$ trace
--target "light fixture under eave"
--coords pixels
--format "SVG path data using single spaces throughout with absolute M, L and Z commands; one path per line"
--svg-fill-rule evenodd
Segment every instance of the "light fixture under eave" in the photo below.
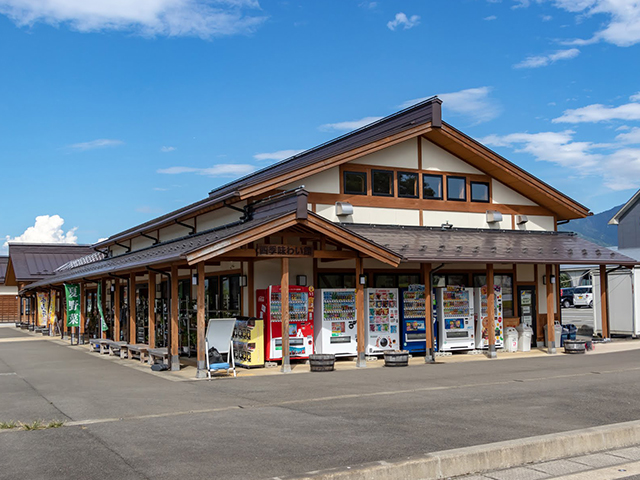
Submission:
M 239 278 L 239 286 L 242 287 L 247 287 L 248 283 L 248 279 L 246 275 L 240 275 Z
M 362 274 L 360 275 L 359 276 L 359 284 L 365 286 L 367 285 L 367 276 L 366 274 Z
M 551 280 L 551 284 L 555 284 L 556 282 L 556 276 L 554 275 L 552 275 L 550 276 Z M 546 285 L 547 283 L 547 276 L 545 275 L 543 275 L 543 285 Z
M 297 275 L 296 278 L 296 284 L 299 286 L 303 286 L 303 287 L 307 285 L 307 276 L 305 275 Z

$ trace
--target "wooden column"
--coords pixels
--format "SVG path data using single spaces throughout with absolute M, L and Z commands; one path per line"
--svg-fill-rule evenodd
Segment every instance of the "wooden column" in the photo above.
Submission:
M 557 310 L 557 321 L 561 324 L 563 324 L 562 313 L 561 296 L 560 265 L 555 265 L 555 276 L 556 278 L 555 291 Z
M 137 344 L 136 331 L 136 273 L 131 273 L 129 278 L 128 299 L 129 321 L 129 327 L 128 342 L 131 344 Z
M 118 279 L 113 280 L 114 285 L 113 306 L 114 323 L 113 334 L 113 341 L 121 341 L 120 322 L 121 307 L 120 290 L 120 280 Z
M 546 282 L 547 329 L 547 338 L 548 342 L 547 353 L 552 354 L 556 353 L 554 321 L 555 316 L 554 315 L 554 297 L 553 284 L 551 283 L 552 269 L 552 265 L 546 264 L 545 268 Z
M 155 348 L 156 342 L 155 335 L 156 327 L 155 323 L 156 317 L 155 309 L 156 289 L 156 273 L 149 270 L 148 275 L 148 336 L 149 348 Z
M 281 371 L 284 373 L 291 373 L 290 360 L 290 350 L 289 327 L 289 260 L 286 256 L 281 259 L 281 317 L 282 339 L 282 367 Z
M 202 378 L 206 377 L 206 360 L 205 356 L 207 355 L 205 338 L 206 332 L 206 306 L 205 302 L 206 298 L 205 287 L 205 266 L 204 262 L 197 263 L 197 339 L 197 367 L 196 378 Z
M 356 264 L 356 304 L 357 348 L 357 367 L 363 368 L 366 367 L 366 341 L 367 337 L 366 333 L 365 316 L 364 287 L 360 282 L 360 276 L 364 273 L 363 264 L 363 259 L 359 256 L 355 258 Z
M 85 332 L 86 310 L 86 295 L 85 282 L 79 282 L 80 290 L 80 322 L 78 340 L 78 344 L 85 344 Z
M 19 322 L 22 323 L 23 309 L 24 304 L 23 303 L 23 298 L 20 296 L 18 296 L 19 304 L 18 306 L 19 310 Z
M 252 317 L 256 317 L 255 304 L 255 294 L 254 287 L 255 289 L 254 268 L 254 260 L 248 260 L 247 279 L 247 283 L 248 305 L 248 316 Z
M 433 326 L 433 305 L 432 301 L 431 264 L 426 264 L 422 264 L 422 271 L 425 290 L 425 316 L 426 338 L 426 348 L 425 363 L 435 363 L 435 346 Z
M 170 307 L 169 346 L 170 365 L 172 371 L 179 371 L 180 367 L 178 346 L 179 344 L 179 303 L 178 280 L 178 269 L 177 265 L 171 265 L 171 284 Z
M 608 305 L 608 284 L 607 265 L 600 265 L 600 298 L 601 314 L 602 336 L 604 338 L 609 338 L 610 336 L 609 328 Z
M 494 264 L 486 264 L 486 271 L 487 301 L 487 318 L 488 340 L 488 358 L 497 358 L 495 342 L 496 344 L 495 329 L 495 301 L 494 278 Z M 479 312 L 478 318 L 481 318 L 481 312 Z
M 67 318 L 66 297 L 66 291 L 67 290 L 63 289 L 64 295 L 64 299 L 61 295 L 61 306 L 63 321 L 63 339 L 64 339 L 68 338 L 69 334 L 68 335 Z
M 101 304 L 102 312 L 105 314 L 106 310 L 107 282 L 105 279 L 100 280 L 101 284 Z M 107 339 L 107 334 L 108 330 L 102 330 L 102 320 L 100 317 L 100 327 L 99 327 L 101 334 L 101 339 Z M 105 323 L 107 321 L 105 317 Z

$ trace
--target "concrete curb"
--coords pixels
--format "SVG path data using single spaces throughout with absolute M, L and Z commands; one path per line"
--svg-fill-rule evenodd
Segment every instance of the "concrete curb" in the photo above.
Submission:
M 306 473 L 302 476 L 278 477 L 282 480 L 288 479 L 305 480 L 363 480 L 438 479 L 509 468 L 527 464 L 554 460 L 640 444 L 640 420 L 565 432 L 545 435 L 430 453 L 423 456 L 395 462 L 377 462 L 355 466 Z

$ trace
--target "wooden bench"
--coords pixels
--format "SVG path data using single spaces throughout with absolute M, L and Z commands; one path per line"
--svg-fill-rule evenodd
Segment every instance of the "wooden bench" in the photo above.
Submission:
M 155 364 L 159 360 L 163 364 L 169 366 L 169 355 L 168 348 L 156 348 L 152 349 L 148 349 L 148 353 L 149 358 L 148 363 L 151 365 Z
M 109 346 L 112 342 L 112 340 L 104 339 L 100 339 L 99 342 L 99 349 L 100 354 L 108 354 L 109 352 Z
M 134 359 L 137 355 L 141 363 L 145 363 L 148 358 L 148 345 L 144 344 L 128 344 L 121 347 L 121 358 L 125 358 Z
M 123 341 L 118 342 L 112 341 L 108 344 L 109 351 L 109 355 L 112 356 L 121 355 L 121 347 L 127 344 Z
M 100 344 L 101 340 L 102 339 L 93 338 L 89 340 L 90 353 L 91 352 L 100 352 L 101 350 Z

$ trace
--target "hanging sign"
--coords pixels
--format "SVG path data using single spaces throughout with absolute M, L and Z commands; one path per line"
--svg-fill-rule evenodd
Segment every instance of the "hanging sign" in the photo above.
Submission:
M 312 246 L 302 245 L 258 245 L 256 248 L 256 255 L 263 257 L 313 257 L 313 250 Z
M 107 323 L 106 323 L 103 311 L 102 305 L 102 301 L 101 296 L 102 296 L 101 287 L 101 283 L 102 282 L 98 283 L 97 294 L 97 305 L 101 323 L 101 331 L 107 331 L 108 329 Z
M 46 326 L 48 323 L 47 318 L 48 320 L 48 314 L 49 306 L 47 293 L 39 292 L 37 294 L 37 306 L 39 315 L 38 316 L 38 326 Z
M 55 324 L 57 320 L 56 317 L 56 291 L 50 291 L 49 309 L 48 322 L 50 325 Z
M 79 284 L 64 284 L 65 288 L 67 309 L 67 327 L 80 327 L 80 288 Z

